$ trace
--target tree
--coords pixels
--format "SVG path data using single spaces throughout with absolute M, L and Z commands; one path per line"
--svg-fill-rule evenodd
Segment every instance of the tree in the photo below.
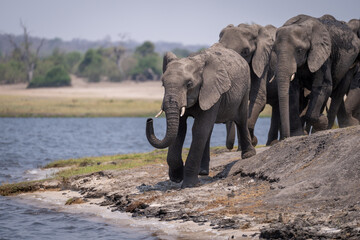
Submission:
M 33 77 L 34 71 L 36 67 L 36 64 L 38 60 L 38 55 L 41 48 L 44 42 L 44 39 L 42 39 L 38 47 L 37 47 L 35 53 L 31 48 L 32 42 L 31 44 L 29 33 L 26 26 L 24 25 L 22 21 L 20 21 L 20 24 L 23 30 L 23 41 L 20 46 L 18 45 L 11 35 L 7 35 L 10 42 L 13 46 L 15 51 L 18 51 L 21 57 L 21 60 L 24 64 L 26 68 L 26 79 L 28 83 L 30 83 Z
M 124 47 L 120 46 L 116 47 L 113 48 L 113 49 L 115 57 L 116 63 L 116 64 L 120 73 L 120 75 L 124 75 L 124 70 L 123 72 L 122 66 L 121 64 L 126 51 L 126 49 Z
M 155 47 L 153 43 L 149 41 L 144 42 L 143 44 L 136 48 L 135 53 L 140 55 L 140 56 L 144 57 L 151 54 L 156 53 L 154 52 L 155 48 Z
M 45 76 L 46 77 L 40 76 L 38 76 L 33 79 L 29 84 L 28 88 L 47 87 L 54 87 L 69 86 L 71 83 L 71 79 L 67 71 L 61 66 L 56 66 L 49 70 Z
M 89 49 L 85 54 L 84 58 L 83 59 L 80 63 L 78 68 L 78 72 L 81 76 L 86 77 L 88 78 L 90 82 L 98 82 L 101 80 L 101 76 L 103 72 L 102 70 L 103 60 L 102 56 L 100 55 L 98 51 L 96 51 L 93 49 Z

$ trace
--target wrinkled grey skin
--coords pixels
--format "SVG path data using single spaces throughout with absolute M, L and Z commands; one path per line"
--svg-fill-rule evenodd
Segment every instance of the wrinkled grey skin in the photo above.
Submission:
M 343 127 L 352 126 L 360 124 L 360 65 L 358 62 L 355 70 L 353 71 L 355 72 L 350 85 L 350 88 L 347 94 L 346 100 L 342 102 L 339 111 L 337 115 L 339 127 Z M 360 40 L 360 19 L 351 19 L 347 24 L 358 37 Z
M 269 70 L 269 65 L 270 55 L 275 38 L 276 29 L 273 25 L 268 25 L 264 27 L 256 24 L 240 24 L 236 27 L 231 24 L 222 30 L 219 36 L 219 42 L 227 48 L 234 50 L 243 57 L 248 62 L 251 73 L 251 86 L 249 102 L 249 110 L 248 125 L 253 145 L 256 146 L 258 140 L 254 134 L 254 130 L 256 122 L 260 113 L 264 108 L 267 103 L 271 105 L 273 110 L 271 121 L 271 126 L 268 137 L 267 145 L 269 145 L 278 138 L 279 123 L 278 106 L 278 100 L 276 82 L 272 80 L 273 75 Z M 227 140 L 226 145 L 228 149 L 233 149 L 234 137 L 230 137 L 233 135 L 234 127 L 232 123 L 227 123 Z
M 235 121 L 240 136 L 239 140 L 242 150 L 242 158 L 247 158 L 257 154 L 251 143 L 250 136 L 247 125 L 248 101 L 250 86 L 250 73 L 248 65 L 244 59 L 232 50 L 225 48 L 219 42 L 196 56 L 179 59 L 172 53 L 167 53 L 164 58 L 162 82 L 165 89 L 162 107 L 166 114 L 167 124 L 167 130 L 164 139 L 160 140 L 154 135 L 152 119 L 147 119 L 146 134 L 150 144 L 157 148 L 165 148 L 169 146 L 167 160 L 169 167 L 169 176 L 171 181 L 178 182 L 183 181 L 182 188 L 195 186 L 199 183 L 198 174 L 205 175 L 209 174 L 210 149 L 210 138 L 214 124 L 229 121 Z M 192 141 L 185 167 L 182 158 L 182 149 L 187 127 L 186 121 L 189 116 L 195 118 L 192 130 Z M 187 107 L 184 116 L 180 117 L 181 107 Z
M 306 122 L 320 130 L 325 129 L 332 125 L 344 95 L 349 87 L 351 80 L 351 74 L 349 70 L 353 65 L 359 53 L 360 44 L 359 40 L 351 30 L 344 23 L 337 21 L 331 16 L 326 15 L 321 18 L 315 18 L 305 15 L 299 15 L 290 19 L 281 27 L 277 29 L 276 37 L 271 58 L 271 64 L 274 70 L 278 86 L 279 104 L 281 123 L 281 130 L 283 138 L 293 135 L 300 135 L 304 134 L 299 112 L 300 107 L 299 96 L 303 95 L 303 89 L 306 88 L 310 90 L 309 100 L 305 116 Z M 328 114 L 328 118 L 321 114 L 329 97 L 332 97 L 332 102 Z M 292 77 L 295 72 L 295 78 L 291 81 Z M 294 123 L 290 128 L 290 122 Z

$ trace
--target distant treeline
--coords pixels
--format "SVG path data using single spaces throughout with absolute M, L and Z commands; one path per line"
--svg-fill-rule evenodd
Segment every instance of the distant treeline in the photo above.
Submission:
M 29 87 L 65 86 L 71 84 L 69 74 L 73 74 L 87 79 L 91 82 L 106 81 L 120 81 L 127 79 L 140 81 L 149 80 L 158 80 L 161 74 L 163 53 L 167 51 L 172 51 L 179 57 L 187 57 L 191 52 L 196 52 L 207 46 L 194 45 L 195 46 L 187 46 L 177 43 L 173 43 L 161 42 L 153 43 L 149 41 L 139 44 L 133 41 L 113 42 L 105 39 L 101 41 L 74 40 L 70 41 L 63 41 L 59 38 L 48 40 L 28 36 L 24 27 L 24 36 L 17 36 L 0 34 L 0 84 L 7 84 L 27 82 Z

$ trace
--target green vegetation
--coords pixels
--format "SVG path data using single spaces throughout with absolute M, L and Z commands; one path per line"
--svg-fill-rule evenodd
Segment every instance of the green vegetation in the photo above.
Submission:
M 14 59 L 12 59 L 8 61 L 1 61 L 0 64 L 0 83 L 4 83 L 6 84 L 23 82 L 26 77 L 25 66 L 21 62 Z
M 0 185 L 0 195 L 3 196 L 7 196 L 25 192 L 30 192 L 35 191 L 39 189 L 39 184 L 45 180 L 40 180 L 38 181 L 23 182 L 17 183 Z
M 103 60 L 99 53 L 92 49 L 91 49 L 87 51 L 78 68 L 78 72 L 79 76 L 86 77 L 87 77 L 90 82 L 98 82 L 101 80 L 100 78 L 102 74 L 103 68 L 102 70 Z
M 70 86 L 71 80 L 69 75 L 62 67 L 57 66 L 52 68 L 52 69 L 48 71 L 45 77 L 40 76 L 34 77 L 30 83 L 29 82 L 28 88 L 49 87 L 53 87 Z
M 162 59 L 158 54 L 154 52 L 155 46 L 150 42 L 148 41 L 136 48 L 135 53 L 135 58 L 137 62 L 135 66 L 130 72 L 132 79 L 143 80 L 147 79 L 154 80 L 158 80 L 161 74 L 162 63 Z
M 78 175 L 87 174 L 107 170 L 121 170 L 134 168 L 151 164 L 166 164 L 166 158 L 167 150 L 155 150 L 148 153 L 144 153 L 128 154 L 111 156 L 93 157 L 84 158 L 76 159 L 62 160 L 51 163 L 43 168 L 64 167 L 69 167 L 61 171 L 56 174 L 56 177 L 60 179 L 66 178 Z
M 128 154 L 111 156 L 95 157 L 82 158 L 76 159 L 62 160 L 51 163 L 43 168 L 59 168 L 64 167 L 64 168 L 53 177 L 63 183 L 66 183 L 68 178 L 78 175 L 84 174 L 88 174 L 100 171 L 109 170 L 123 170 L 147 165 L 154 164 L 166 164 L 166 158 L 167 150 L 157 150 L 147 153 Z M 43 180 L 27 182 L 23 182 L 10 184 L 5 184 L 0 186 L 0 195 L 5 196 L 28 192 L 36 191 L 44 187 L 42 183 L 51 179 Z M 185 155 L 188 150 L 184 150 Z M 52 187 L 56 188 L 57 186 Z
M 154 116 L 158 111 L 161 104 L 161 100 L 132 100 L 85 98 L 66 98 L 32 97 L 0 95 L 0 117 L 141 117 Z
M 12 47 L 11 52 L 4 54 L 0 51 L 0 84 L 27 83 L 31 88 L 44 87 L 50 87 L 68 85 L 50 78 L 46 75 L 56 67 L 62 68 L 68 74 L 74 74 L 87 79 L 90 82 L 109 81 L 118 82 L 127 79 L 138 81 L 153 80 L 159 80 L 162 73 L 162 57 L 155 50 L 155 46 L 151 41 L 146 41 L 134 50 L 126 48 L 120 44 L 119 46 L 87 48 L 85 55 L 79 52 L 66 52 L 66 48 L 62 50 L 54 47 L 62 42 L 61 39 L 46 40 L 44 39 L 37 41 L 30 37 L 25 25 L 21 23 L 24 33 L 21 41 L 9 35 L 8 41 Z M 179 57 L 185 57 L 189 56 L 191 52 L 185 49 L 177 48 L 172 50 Z M 44 46 L 46 49 L 46 55 L 39 54 Z M 51 50 L 52 54 L 49 54 L 49 45 Z M 82 50 L 79 46 L 79 50 Z

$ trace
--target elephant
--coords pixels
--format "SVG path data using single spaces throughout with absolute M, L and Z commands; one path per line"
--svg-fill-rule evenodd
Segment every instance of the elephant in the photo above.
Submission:
M 276 83 L 271 80 L 273 75 L 269 70 L 269 65 L 270 55 L 275 38 L 276 29 L 273 25 L 268 25 L 264 27 L 257 24 L 240 24 L 237 26 L 230 24 L 221 31 L 219 35 L 219 42 L 227 48 L 234 50 L 244 58 L 249 65 L 251 73 L 251 85 L 249 103 L 249 108 L 248 125 L 253 145 L 256 146 L 258 140 L 254 134 L 255 125 L 260 113 L 264 108 L 267 103 L 271 105 L 273 110 L 271 122 L 271 126 L 268 137 L 267 145 L 269 145 L 278 138 L 279 123 L 278 108 L 278 100 Z M 232 150 L 234 137 L 227 137 L 226 147 Z M 234 131 L 231 123 L 227 123 L 228 136 L 234 133 L 228 131 Z
M 348 92 L 346 96 L 346 100 L 342 101 L 337 116 L 339 127 L 346 127 L 350 126 L 359 125 L 360 123 L 360 68 L 359 64 L 358 64 L 356 73 L 351 82 L 349 91 Z
M 358 63 L 356 67 L 355 73 L 350 85 L 350 88 L 346 96 L 346 100 L 342 101 L 339 111 L 337 115 L 339 127 L 345 127 L 354 125 L 358 125 L 360 122 L 360 63 Z M 347 24 L 357 36 L 360 40 L 360 19 L 351 19 Z
M 210 149 L 210 139 L 214 123 L 222 123 L 233 120 L 237 125 L 242 152 L 242 158 L 248 158 L 256 154 L 256 149 L 252 146 L 247 124 L 248 102 L 250 87 L 250 71 L 247 63 L 242 57 L 232 50 L 224 48 L 220 43 L 216 44 L 194 56 L 179 59 L 171 52 L 166 53 L 163 60 L 163 71 L 162 82 L 165 89 L 162 106 L 160 113 L 164 111 L 166 115 L 166 130 L 165 137 L 161 140 L 155 137 L 152 118 L 147 119 L 146 134 L 149 143 L 156 148 L 168 148 L 167 161 L 169 168 L 169 177 L 171 181 L 178 183 L 182 182 L 181 188 L 193 187 L 199 184 L 198 175 L 209 175 Z M 184 165 L 182 158 L 182 148 L 186 133 L 188 117 L 193 117 L 192 140 L 188 156 Z
M 299 15 L 290 19 L 281 27 L 277 29 L 276 36 L 271 55 L 271 68 L 274 69 L 278 88 L 279 107 L 280 113 L 282 138 L 304 134 L 303 125 L 300 117 L 299 110 L 301 105 L 300 100 L 305 88 L 311 91 L 308 97 L 307 109 L 305 115 L 306 124 L 312 125 L 316 129 L 321 130 L 329 128 L 333 123 L 341 102 L 351 82 L 351 71 L 358 56 L 360 47 L 360 41 L 346 24 L 336 20 L 333 16 L 326 15 L 320 18 L 316 18 L 305 15 Z M 327 117 L 322 114 L 329 96 L 332 99 L 330 108 Z

